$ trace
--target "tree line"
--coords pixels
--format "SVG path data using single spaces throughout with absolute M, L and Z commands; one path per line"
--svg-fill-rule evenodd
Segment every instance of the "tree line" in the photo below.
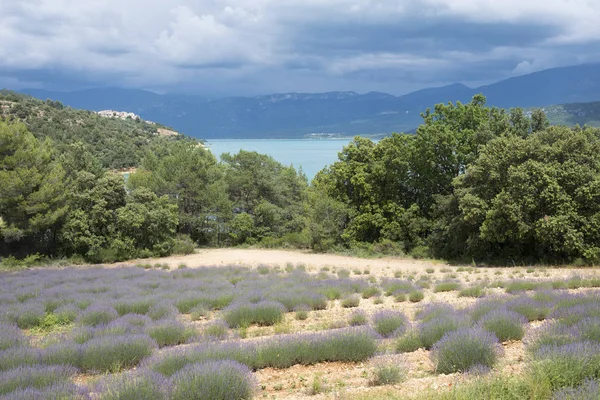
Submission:
M 197 140 L 149 140 L 138 150 L 137 170 L 127 178 L 109 171 L 94 147 L 80 141 L 56 144 L 56 139 L 31 133 L 27 125 L 10 119 L 0 123 L 0 255 L 21 257 L 37 253 L 54 257 L 77 256 L 96 263 L 192 251 L 194 246 L 258 245 L 268 247 L 289 247 L 328 251 L 354 250 L 493 263 L 540 262 L 556 263 L 580 261 L 597 264 L 600 256 L 600 129 L 550 126 L 544 112 L 536 109 L 529 115 L 520 109 L 505 110 L 486 106 L 484 97 L 478 94 L 470 103 L 440 104 L 422 114 L 423 121 L 414 134 L 393 134 L 376 143 L 358 136 L 340 152 L 336 162 L 322 170 L 310 184 L 303 173 L 266 155 L 246 151 L 222 155 L 220 161 Z

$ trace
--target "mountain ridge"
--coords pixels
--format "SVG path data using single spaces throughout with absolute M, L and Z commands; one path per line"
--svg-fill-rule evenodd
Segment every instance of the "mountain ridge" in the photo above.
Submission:
M 230 97 L 210 99 L 199 96 L 156 93 L 139 89 L 106 88 L 92 89 L 70 92 L 57 92 L 27 88 L 21 92 L 40 98 L 51 98 L 73 107 L 95 110 L 104 109 L 114 109 L 133 112 L 148 120 L 160 121 L 183 133 L 200 138 L 296 138 L 318 133 L 334 133 L 347 136 L 357 135 L 386 135 L 392 132 L 409 131 L 415 128 L 421 121 L 420 113 L 436 104 L 459 101 L 468 102 L 475 94 L 482 93 L 488 98 L 488 104 L 504 108 L 521 107 L 527 108 L 569 103 L 583 103 L 600 100 L 600 64 L 584 64 L 575 66 L 550 69 L 510 78 L 475 88 L 459 83 L 423 89 L 400 96 L 379 92 L 359 93 L 351 91 L 336 91 L 320 93 L 277 93 L 251 97 Z

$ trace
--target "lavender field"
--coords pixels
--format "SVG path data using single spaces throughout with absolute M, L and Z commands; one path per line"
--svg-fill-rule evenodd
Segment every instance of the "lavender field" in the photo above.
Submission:
M 100 267 L 27 270 L 0 274 L 0 399 L 208 399 L 293 398 L 392 398 L 587 399 L 600 397 L 600 277 L 593 270 L 574 272 L 557 269 L 503 269 L 432 266 L 421 271 L 350 269 L 335 267 L 316 268 L 291 264 L 281 265 L 209 267 L 172 269 L 163 264 L 108 268 Z

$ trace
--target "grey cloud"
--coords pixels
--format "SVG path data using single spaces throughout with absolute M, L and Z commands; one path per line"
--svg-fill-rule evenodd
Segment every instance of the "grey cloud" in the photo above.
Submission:
M 296 91 L 326 91 L 330 90 L 385 91 L 398 94 L 428 86 L 459 82 L 475 85 L 545 68 L 600 60 L 600 3 L 583 0 L 506 0 L 502 2 L 483 0 L 327 0 L 230 0 L 226 3 L 216 0 L 104 0 L 100 2 L 74 2 L 70 0 L 25 0 L 0 2 L 0 72 L 3 81 L 15 86 L 76 87 L 121 85 L 148 89 L 227 95 Z

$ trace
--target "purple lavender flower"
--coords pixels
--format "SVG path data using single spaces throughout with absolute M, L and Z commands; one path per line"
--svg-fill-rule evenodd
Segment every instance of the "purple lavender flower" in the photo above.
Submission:
M 588 400 L 596 399 L 600 398 L 600 383 L 595 380 L 589 379 L 579 386 L 575 387 L 569 387 L 558 390 L 553 393 L 552 400 Z
M 0 395 L 9 393 L 18 389 L 31 388 L 39 389 L 50 386 L 57 382 L 66 381 L 78 372 L 75 368 L 68 366 L 23 366 L 3 372 L 0 376 Z
M 20 347 L 28 345 L 28 339 L 24 336 L 22 331 L 15 325 L 11 324 L 6 324 L 0 323 L 0 351 L 8 349 L 14 347 Z
M 376 313 L 372 318 L 374 330 L 384 337 L 394 337 L 401 336 L 406 330 L 408 326 L 408 321 L 405 315 L 400 312 L 387 310 Z
M 491 333 L 479 328 L 463 328 L 448 333 L 438 342 L 433 346 L 431 354 L 432 359 L 436 367 L 436 372 L 446 374 L 456 372 L 464 372 L 477 365 L 492 367 L 496 362 L 501 351 L 501 347 L 498 343 L 498 339 Z
M 527 322 L 527 318 L 515 312 L 501 309 L 489 312 L 480 320 L 478 326 L 496 335 L 497 338 L 502 342 L 510 340 L 519 340 L 523 338 L 525 332 L 524 327 Z
M 189 365 L 173 376 L 173 381 L 172 400 L 248 400 L 252 398 L 256 383 L 249 368 L 237 362 L 229 360 L 221 360 L 219 361 L 208 361 Z

